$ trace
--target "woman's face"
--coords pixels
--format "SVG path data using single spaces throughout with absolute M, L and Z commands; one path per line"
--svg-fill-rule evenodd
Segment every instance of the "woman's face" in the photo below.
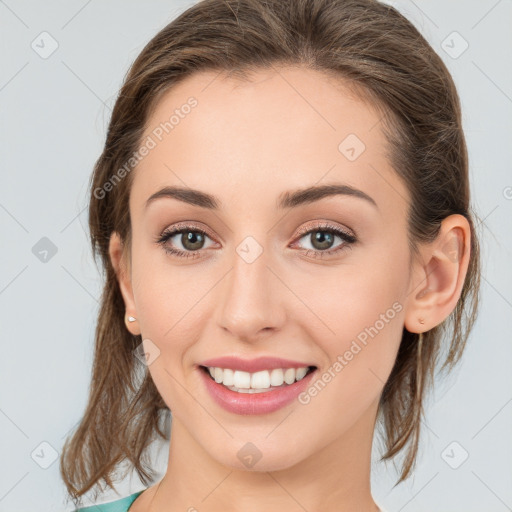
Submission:
M 173 425 L 180 424 L 198 449 L 219 463 L 242 469 L 252 467 L 249 458 L 258 459 L 256 470 L 280 470 L 296 464 L 333 445 L 349 448 L 372 435 L 379 397 L 392 368 L 401 339 L 408 296 L 411 291 L 406 216 L 409 193 L 385 158 L 386 146 L 378 113 L 321 73 L 298 68 L 280 68 L 277 73 L 267 69 L 254 74 L 247 83 L 208 72 L 194 75 L 163 95 L 148 122 L 130 196 L 132 234 L 130 284 L 122 288 L 130 313 L 137 317 L 133 332 L 142 333 L 152 379 L 173 414 Z M 243 359 L 214 365 L 232 371 L 250 369 L 242 363 L 264 357 L 287 359 L 288 364 L 265 360 L 253 382 L 258 391 L 267 385 L 264 368 L 317 367 L 301 381 L 262 393 L 241 393 L 213 381 L 201 367 L 207 360 L 231 355 Z M 181 194 L 150 197 L 166 187 L 185 189 Z M 242 388 L 247 375 L 240 372 L 235 380 Z M 326 186 L 339 187 L 338 193 L 324 194 Z M 279 372 L 268 371 L 268 378 L 280 379 Z M 183 233 L 164 236 L 174 229 L 184 229 Z M 299 191 L 319 187 L 319 193 Z M 201 200 L 192 191 L 212 198 Z

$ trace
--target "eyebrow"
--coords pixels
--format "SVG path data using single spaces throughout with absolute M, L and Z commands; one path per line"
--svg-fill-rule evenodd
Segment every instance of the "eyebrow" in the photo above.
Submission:
M 342 195 L 355 197 L 366 201 L 378 209 L 378 207 L 374 199 L 361 190 L 345 184 L 313 186 L 301 189 L 285 192 L 280 195 L 277 204 L 278 209 L 292 208 L 311 203 L 326 197 L 331 197 L 337 195 Z M 212 210 L 218 210 L 223 205 L 216 197 L 205 192 L 189 188 L 171 186 L 167 186 L 153 194 L 148 198 L 145 204 L 145 209 L 154 201 L 161 198 L 172 198 L 188 204 Z

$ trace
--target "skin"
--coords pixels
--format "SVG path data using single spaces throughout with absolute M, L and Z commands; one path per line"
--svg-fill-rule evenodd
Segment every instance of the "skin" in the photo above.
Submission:
M 202 512 L 224 511 L 379 511 L 370 493 L 370 456 L 379 398 L 395 360 L 404 326 L 411 332 L 425 332 L 442 322 L 457 305 L 469 261 L 470 231 L 466 218 L 456 214 L 444 219 L 438 240 L 420 247 L 421 258 L 410 263 L 406 224 L 408 191 L 385 158 L 386 143 L 380 128 L 380 115 L 341 84 L 316 71 L 284 67 L 257 71 L 248 83 L 211 72 L 196 74 L 163 95 L 148 121 L 145 137 L 193 95 L 199 103 L 137 166 L 129 199 L 133 238 L 131 248 L 125 248 L 116 232 L 111 236 L 110 255 L 117 272 L 128 315 L 136 317 L 126 328 L 158 347 L 159 355 L 147 368 L 173 416 L 168 468 L 164 478 L 137 498 L 129 512 L 198 510 Z M 210 399 L 195 365 L 208 358 L 231 354 L 246 358 L 268 355 L 309 362 L 325 372 L 366 327 L 371 326 L 397 302 L 402 307 L 350 362 L 306 406 L 297 401 L 271 414 L 242 416 L 225 411 Z M 166 253 L 154 240 L 166 229 L 182 221 L 189 221 L 209 231 L 199 257 L 181 258 Z M 343 183 L 356 187 L 372 197 L 378 206 L 347 194 L 329 197 L 299 207 L 277 210 L 275 205 L 282 192 L 314 185 Z M 169 198 L 156 199 L 146 210 L 143 206 L 150 195 L 166 185 L 186 186 L 212 194 L 223 204 L 216 212 Z M 345 243 L 337 234 L 330 245 L 315 245 L 312 234 L 297 234 L 300 227 L 315 229 L 322 220 L 356 233 L 357 241 L 351 247 L 322 258 L 306 254 L 307 249 L 326 252 Z M 339 143 L 352 132 L 367 146 L 357 159 L 350 162 L 338 149 Z M 250 265 L 235 250 L 250 235 L 264 250 Z M 252 468 L 246 467 L 236 454 L 249 441 L 263 454 Z M 166 243 L 186 251 L 181 234 Z

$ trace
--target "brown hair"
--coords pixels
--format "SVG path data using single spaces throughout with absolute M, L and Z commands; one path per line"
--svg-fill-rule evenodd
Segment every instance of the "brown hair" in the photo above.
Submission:
M 391 459 L 408 445 L 398 484 L 409 476 L 415 465 L 425 396 L 434 383 L 434 369 L 442 359 L 441 370 L 452 369 L 461 356 L 477 314 L 480 279 L 480 256 L 473 211 L 470 206 L 467 150 L 461 122 L 461 111 L 457 91 L 446 66 L 411 22 L 393 8 L 373 0 L 204 0 L 191 7 L 160 31 L 139 54 L 126 77 L 114 107 L 103 151 L 96 163 L 90 184 L 89 224 L 93 255 L 100 255 L 106 274 L 95 338 L 93 372 L 87 407 L 76 431 L 67 439 L 62 451 L 60 470 L 67 489 L 75 501 L 103 479 L 112 489 L 112 475 L 119 462 L 130 461 L 145 485 L 155 476 L 143 457 L 154 435 L 168 439 L 159 422 L 169 411 L 145 368 L 132 354 L 142 339 L 129 333 L 124 322 L 125 306 L 109 255 L 109 237 L 116 230 L 130 252 L 129 196 L 133 172 L 121 180 L 107 193 L 98 193 L 138 148 L 149 114 L 164 91 L 198 71 L 226 71 L 241 78 L 258 69 L 272 68 L 274 64 L 301 66 L 323 72 L 342 81 L 383 114 L 381 126 L 389 144 L 389 160 L 410 191 L 409 238 L 411 254 L 417 254 L 418 243 L 435 240 L 442 220 L 452 214 L 462 214 L 471 226 L 471 250 L 469 266 L 458 303 L 447 320 L 425 333 L 420 352 L 417 334 L 404 330 L 395 365 L 381 395 L 378 418 L 382 420 L 387 451 L 381 459 Z

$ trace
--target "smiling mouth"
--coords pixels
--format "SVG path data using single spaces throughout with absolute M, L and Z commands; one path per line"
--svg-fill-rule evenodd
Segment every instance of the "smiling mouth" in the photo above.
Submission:
M 279 389 L 295 384 L 317 369 L 316 365 L 298 368 L 279 368 L 251 373 L 244 371 L 214 367 L 208 367 L 200 365 L 201 370 L 207 374 L 210 379 L 232 391 L 240 393 L 262 393 Z

